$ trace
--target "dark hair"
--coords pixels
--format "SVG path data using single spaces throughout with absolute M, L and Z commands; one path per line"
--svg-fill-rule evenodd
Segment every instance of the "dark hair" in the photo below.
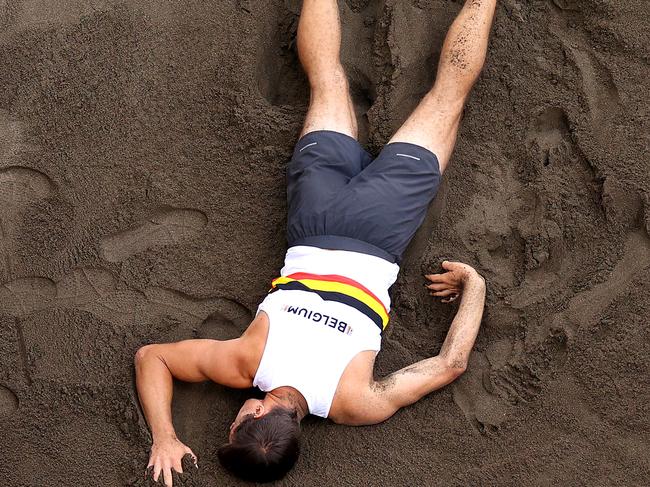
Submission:
M 252 416 L 242 421 L 235 431 L 232 442 L 221 447 L 218 451 L 219 460 L 223 466 L 237 476 L 245 480 L 256 482 L 268 482 L 281 479 L 293 466 L 298 458 L 300 449 L 299 445 L 300 427 L 296 411 L 284 408 L 275 408 L 268 413 L 257 419 Z

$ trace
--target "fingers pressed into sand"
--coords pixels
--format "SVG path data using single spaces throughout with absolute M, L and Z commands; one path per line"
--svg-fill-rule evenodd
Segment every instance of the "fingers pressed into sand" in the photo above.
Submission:
M 425 275 L 426 278 L 432 282 L 435 283 L 449 282 L 449 277 L 446 273 L 444 274 L 435 274 Z
M 446 297 L 454 295 L 459 293 L 459 290 L 455 289 L 446 289 L 444 290 L 431 293 L 433 295 L 431 296 L 440 297 Z
M 157 461 L 154 464 L 153 475 L 153 479 L 154 481 L 158 481 L 162 468 L 162 466 L 161 462 Z
M 188 448 L 187 452 L 185 452 L 191 454 L 192 460 L 196 468 L 198 468 L 198 461 L 197 457 L 192 450 Z
M 172 474 L 171 467 L 168 463 L 163 469 L 163 473 L 164 483 L 166 487 L 173 487 L 173 479 Z
M 439 283 L 435 284 L 431 284 L 426 286 L 429 290 L 436 291 L 440 291 L 444 290 L 449 289 L 450 285 L 447 283 Z

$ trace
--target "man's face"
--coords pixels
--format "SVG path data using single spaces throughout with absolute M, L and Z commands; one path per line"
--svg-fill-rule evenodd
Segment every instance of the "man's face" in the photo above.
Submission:
M 230 427 L 229 437 L 229 441 L 232 442 L 234 434 L 234 432 L 241 422 L 249 417 L 260 417 L 264 414 L 265 410 L 264 406 L 262 401 L 257 399 L 249 399 L 243 404 L 238 413 L 236 417 Z

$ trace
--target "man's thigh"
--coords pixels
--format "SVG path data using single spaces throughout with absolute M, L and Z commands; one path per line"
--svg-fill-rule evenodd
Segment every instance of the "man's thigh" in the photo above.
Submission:
M 364 241 L 382 249 L 392 255 L 398 263 L 407 246 L 426 216 L 427 209 L 437 192 L 441 177 L 437 156 L 427 149 L 410 143 L 397 142 L 386 145 L 378 157 L 349 182 L 347 186 L 337 196 L 337 200 L 330 214 L 328 231 Z
M 445 170 L 454 149 L 465 100 L 456 96 L 450 96 L 444 93 L 442 89 L 436 88 L 426 95 L 415 110 L 393 136 L 389 143 L 398 142 L 411 143 L 425 148 L 437 155 L 441 173 Z
M 290 243 L 305 237 L 325 234 L 328 210 L 337 200 L 338 196 L 351 179 L 358 175 L 370 162 L 372 158 L 360 145 L 357 140 L 346 134 L 328 130 L 311 131 L 299 140 L 295 147 L 293 156 L 287 167 L 288 239 Z

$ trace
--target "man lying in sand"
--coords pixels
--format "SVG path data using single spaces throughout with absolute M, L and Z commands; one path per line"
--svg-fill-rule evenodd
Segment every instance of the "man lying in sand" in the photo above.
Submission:
M 172 379 L 193 382 L 210 380 L 231 388 L 258 388 L 267 393 L 263 400 L 249 399 L 243 405 L 230 426 L 229 442 L 217 452 L 222 464 L 241 478 L 257 481 L 280 479 L 295 464 L 299 451 L 300 422 L 308 413 L 348 425 L 370 425 L 384 422 L 399 410 L 449 383 L 463 373 L 480 326 L 485 297 L 485 280 L 471 267 L 462 263 L 442 262 L 444 273 L 427 275 L 429 292 L 447 303 L 461 296 L 459 307 L 439 354 L 375 381 L 373 374 L 374 364 L 389 317 L 389 289 L 396 279 L 402 254 L 424 218 L 428 206 L 434 197 L 453 149 L 465 101 L 484 64 L 496 0 L 467 0 L 445 39 L 435 85 L 374 161 L 356 140 L 357 126 L 344 70 L 339 59 L 341 31 L 336 0 L 304 0 L 298 31 L 298 53 L 311 85 L 311 100 L 304 127 L 288 168 L 288 248 L 284 266 L 251 324 L 239 339 L 226 341 L 196 340 L 143 346 L 136 354 L 137 389 L 154 440 L 149 463 L 156 480 L 162 471 L 165 485 L 172 485 L 172 470 L 182 473 L 181 458 L 192 451 L 176 437 L 171 419 Z

